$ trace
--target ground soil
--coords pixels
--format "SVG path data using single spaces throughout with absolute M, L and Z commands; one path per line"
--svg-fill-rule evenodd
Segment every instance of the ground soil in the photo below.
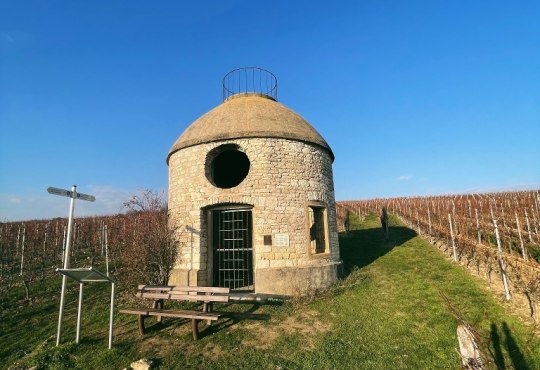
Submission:
M 329 323 L 325 323 L 320 320 L 318 316 L 318 312 L 311 310 L 303 309 L 300 313 L 288 317 L 284 320 L 280 319 L 272 320 L 267 324 L 262 324 L 257 322 L 253 322 L 243 325 L 243 328 L 248 330 L 254 334 L 254 339 L 247 339 L 242 342 L 243 345 L 264 349 L 271 348 L 273 344 L 282 332 L 289 334 L 293 332 L 304 336 L 303 342 L 307 349 L 313 349 L 315 346 L 313 339 L 315 335 L 329 331 L 331 327 Z

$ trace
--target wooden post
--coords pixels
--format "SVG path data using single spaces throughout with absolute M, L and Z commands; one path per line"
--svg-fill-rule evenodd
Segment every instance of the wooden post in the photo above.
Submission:
M 531 231 L 529 220 L 527 212 L 527 210 L 525 210 L 525 215 L 527 227 L 528 234 L 530 243 L 534 243 L 533 242 Z M 24 235 L 23 236 L 24 238 Z
M 99 242 L 101 249 L 101 256 L 105 255 L 104 254 L 104 224 L 102 220 L 101 222 L 98 235 L 99 237 Z
M 20 272 L 20 276 L 24 275 L 23 274 L 24 260 L 25 240 L 25 226 L 23 226 L 22 240 L 21 251 L 21 259 Z
M 521 234 L 521 230 L 519 221 L 518 216 L 516 211 L 515 216 L 517 227 L 520 243 L 521 248 L 522 252 L 523 259 L 527 262 L 528 258 L 526 250 L 524 246 L 523 239 Z
M 428 220 L 429 232 L 430 242 L 433 242 L 432 237 L 432 233 L 431 218 L 429 204 L 428 207 Z
M 505 217 L 503 204 L 501 204 L 501 216 L 503 223 L 504 228 L 505 228 L 506 230 L 507 226 L 505 222 Z
M 455 263 L 456 262 L 458 261 L 457 256 L 456 248 L 453 231 L 452 222 L 452 218 L 450 213 L 449 212 L 448 216 L 450 232 L 452 244 L 453 257 Z
M 64 261 L 65 257 L 65 248 L 67 240 L 66 226 L 64 224 L 63 227 L 63 236 L 62 249 L 61 258 L 61 262 Z
M 491 212 L 492 220 L 494 227 L 496 238 L 498 250 L 499 262 L 499 266 L 500 266 L 503 283 L 505 294 L 505 300 L 511 300 L 511 294 L 509 288 L 508 278 L 507 276 L 503 253 L 496 219 L 494 218 L 492 209 L 490 208 Z
M 108 241 L 108 226 L 106 225 L 104 225 L 104 239 L 105 251 L 106 269 L 106 273 L 108 277 L 109 275 L 109 260 Z
M 535 202 L 536 212 L 537 217 L 540 217 L 538 201 L 540 200 L 540 195 L 539 197 L 538 193 L 537 191 L 537 195 L 538 196 L 534 197 Z
M 454 230 L 456 234 L 456 235 L 460 233 L 459 232 L 456 221 L 455 210 L 455 204 L 453 198 L 451 202 L 452 206 L 452 215 Z
M 16 256 L 20 255 L 19 254 L 19 248 L 20 234 L 21 228 L 19 225 L 18 229 L 16 243 Z
M 480 229 L 478 216 L 478 212 L 476 208 L 475 207 L 475 211 L 476 225 L 477 229 L 478 243 L 481 244 L 481 234 Z
M 440 202 L 437 202 L 437 213 L 439 221 L 439 225 L 442 229 L 442 219 L 440 209 Z
M 534 209 L 531 205 L 531 211 L 533 212 L 531 212 L 533 219 L 533 225 L 535 232 L 535 234 L 539 234 L 538 233 L 537 225 L 538 223 L 534 210 Z

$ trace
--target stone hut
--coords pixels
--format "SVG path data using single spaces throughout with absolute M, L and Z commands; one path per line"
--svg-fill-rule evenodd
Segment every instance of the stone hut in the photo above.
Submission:
M 265 90 L 234 88 L 227 84 L 230 74 L 224 80 L 224 101 L 191 124 L 172 146 L 167 158 L 169 169 L 169 213 L 180 240 L 180 253 L 171 277 L 171 284 L 230 287 L 231 290 L 274 294 L 301 294 L 314 289 L 323 289 L 336 282 L 340 263 L 332 167 L 334 156 L 330 147 L 317 131 L 302 117 L 277 101 L 277 82 L 271 73 L 257 68 L 244 68 L 231 72 L 239 74 L 235 79 L 242 80 L 242 74 L 259 74 L 259 83 L 264 78 L 271 81 L 270 88 Z M 257 85 L 255 77 L 250 83 Z

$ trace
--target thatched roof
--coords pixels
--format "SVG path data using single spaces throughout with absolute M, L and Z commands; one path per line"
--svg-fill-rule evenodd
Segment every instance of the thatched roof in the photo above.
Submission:
M 252 94 L 239 94 L 231 97 L 220 105 L 205 114 L 191 124 L 178 139 L 171 149 L 167 158 L 167 164 L 172 154 L 182 149 L 196 145 L 206 143 L 231 139 L 246 138 L 278 138 L 294 140 L 314 144 L 328 151 L 333 161 L 334 156 L 330 147 L 318 132 L 304 119 L 292 110 L 264 95 Z

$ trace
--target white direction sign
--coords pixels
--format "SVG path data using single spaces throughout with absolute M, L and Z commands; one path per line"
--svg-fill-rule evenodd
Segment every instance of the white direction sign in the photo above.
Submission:
M 64 264 L 64 269 L 69 269 L 70 265 L 70 248 L 72 236 L 72 231 L 73 219 L 75 200 L 79 199 L 92 202 L 95 201 L 95 196 L 84 194 L 76 192 L 76 185 L 73 186 L 71 191 L 63 189 L 51 187 L 47 189 L 48 193 L 55 195 L 63 196 L 71 198 L 69 213 L 67 234 L 65 248 L 63 252 Z M 62 281 L 62 285 L 58 326 L 56 346 L 59 345 L 61 337 L 61 330 L 65 299 L 65 294 L 67 281 L 67 277 L 63 273 Z M 80 324 L 80 317 L 82 297 L 82 285 L 81 287 L 79 301 L 78 324 Z M 78 325 L 76 341 L 78 344 L 79 336 L 79 327 Z M 111 337 L 110 335 L 109 349 L 111 345 Z M 112 325 L 110 331 L 112 334 Z
M 65 196 L 70 198 L 79 199 L 92 202 L 96 199 L 94 196 L 67 190 L 53 187 L 50 187 L 47 189 L 48 193 L 61 196 Z

